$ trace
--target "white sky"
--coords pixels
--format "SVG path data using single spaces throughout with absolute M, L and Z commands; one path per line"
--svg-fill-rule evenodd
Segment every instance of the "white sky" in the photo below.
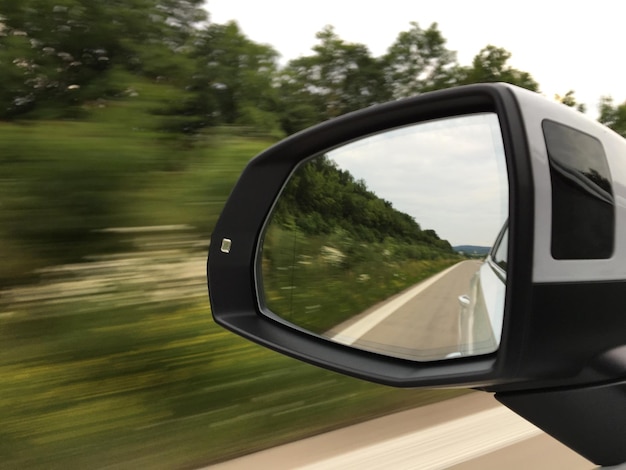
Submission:
M 376 57 L 383 55 L 401 31 L 409 30 L 409 21 L 415 21 L 424 29 L 436 21 L 449 49 L 456 51 L 459 62 L 468 66 L 476 54 L 489 43 L 504 48 L 513 54 L 509 65 L 530 73 L 539 84 L 542 92 L 549 97 L 574 89 L 577 100 L 586 103 L 590 117 L 596 118 L 599 99 L 601 95 L 611 95 L 618 104 L 626 101 L 626 62 L 624 58 L 624 4 L 619 1 L 599 0 L 580 2 L 556 0 L 528 0 L 522 3 L 491 0 L 387 0 L 383 1 L 319 0 L 305 2 L 293 0 L 206 0 L 211 22 L 222 23 L 234 19 L 251 40 L 272 45 L 282 56 L 281 63 L 311 52 L 311 47 L 316 44 L 315 34 L 328 24 L 333 25 L 339 37 L 345 41 L 365 44 Z

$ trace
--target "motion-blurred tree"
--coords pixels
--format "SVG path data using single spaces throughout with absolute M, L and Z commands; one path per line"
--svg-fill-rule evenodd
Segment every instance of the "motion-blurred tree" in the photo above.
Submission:
M 112 96 L 124 90 L 126 84 L 110 79 L 108 72 L 118 67 L 149 78 L 174 83 L 181 82 L 191 75 L 191 62 L 184 60 L 184 53 L 196 23 L 207 17 L 201 7 L 205 0 L 71 0 L 3 0 L 0 35 L 0 76 L 11 77 L 10 86 L 3 86 L 0 92 L 0 118 L 10 118 L 42 107 L 55 110 L 60 115 L 67 113 L 68 107 L 88 101 Z
M 539 85 L 529 73 L 511 67 L 507 63 L 511 56 L 510 52 L 502 48 L 491 45 L 484 47 L 475 57 L 471 67 L 460 68 L 457 81 L 458 84 L 464 84 L 490 82 L 504 82 L 512 84 L 534 91 L 539 91 Z
M 599 122 L 609 127 L 622 136 L 626 138 L 626 102 L 618 105 L 615 105 L 612 97 L 608 96 L 601 96 L 599 109 L 600 111 Z
M 278 54 L 272 47 L 252 41 L 243 34 L 235 22 L 223 24 L 212 24 L 198 33 L 193 55 L 198 64 L 194 80 L 194 88 L 199 98 L 196 105 L 196 113 L 207 115 L 212 123 L 238 124 L 268 130 L 272 130 L 278 127 L 278 118 L 275 113 L 277 108 L 277 91 L 273 83 L 277 68 Z
M 584 103 L 578 103 L 574 95 L 576 93 L 572 90 L 569 90 L 566 94 L 562 96 L 557 94 L 555 96 L 555 100 L 560 102 L 581 112 L 584 113 L 586 112 L 586 107 Z
M 401 32 L 382 59 L 384 73 L 385 85 L 393 98 L 403 98 L 438 89 L 446 88 L 455 84 L 455 77 L 458 67 L 456 60 L 456 53 L 446 48 L 446 40 L 438 28 L 437 22 L 432 24 L 425 31 L 415 22 L 411 22 L 411 28 L 407 31 Z
M 314 54 L 290 61 L 280 77 L 282 106 L 289 112 L 285 116 L 284 126 L 288 132 L 297 130 L 315 115 L 315 122 L 327 119 L 374 104 L 388 100 L 391 96 L 384 84 L 384 78 L 379 61 L 372 57 L 367 47 L 361 44 L 348 43 L 339 38 L 332 26 L 327 26 L 315 35 L 320 42 L 313 47 Z M 292 105 L 297 105 L 298 113 L 294 112 Z

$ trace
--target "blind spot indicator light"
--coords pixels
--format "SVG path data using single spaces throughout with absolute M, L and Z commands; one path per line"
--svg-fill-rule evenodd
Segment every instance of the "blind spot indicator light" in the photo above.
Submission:
M 221 252 L 226 253 L 226 254 L 230 253 L 231 248 L 232 244 L 232 240 L 225 238 L 222 240 L 221 247 Z

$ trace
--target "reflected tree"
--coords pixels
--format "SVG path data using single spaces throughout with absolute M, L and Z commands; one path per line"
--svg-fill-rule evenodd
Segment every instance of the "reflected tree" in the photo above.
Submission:
M 454 254 L 450 245 L 446 240 L 442 240 L 433 229 L 423 230 L 413 217 L 394 208 L 390 202 L 379 197 L 369 189 L 364 181 L 355 179 L 348 171 L 342 170 L 331 160 L 324 156 L 315 158 L 298 169 L 281 195 L 273 216 L 274 221 L 284 226 L 295 226 L 304 233 L 310 235 L 332 234 L 339 230 L 349 235 L 354 240 L 359 242 L 378 243 L 393 240 L 397 243 L 413 245 L 422 245 L 432 252 L 428 257 L 435 258 L 440 256 Z
M 320 155 L 298 168 L 281 194 L 264 235 L 262 264 L 265 299 L 270 309 L 289 321 L 314 332 L 322 333 L 383 300 L 459 261 L 459 257 L 446 240 L 441 240 L 434 230 L 423 230 L 413 217 L 394 208 L 392 204 L 369 190 L 365 182 L 354 178 L 350 172 L 340 169 L 334 161 Z

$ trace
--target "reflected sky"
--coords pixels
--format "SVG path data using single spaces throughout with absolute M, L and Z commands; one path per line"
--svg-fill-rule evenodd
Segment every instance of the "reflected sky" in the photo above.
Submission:
M 494 113 L 481 113 L 426 122 L 380 133 L 332 150 L 326 154 L 341 168 L 350 172 L 355 178 L 364 180 L 368 188 L 382 198 L 391 202 L 395 208 L 414 217 L 423 229 L 434 229 L 441 238 L 446 239 L 453 245 L 470 245 L 491 246 L 508 215 L 508 184 L 504 151 L 498 120 Z

